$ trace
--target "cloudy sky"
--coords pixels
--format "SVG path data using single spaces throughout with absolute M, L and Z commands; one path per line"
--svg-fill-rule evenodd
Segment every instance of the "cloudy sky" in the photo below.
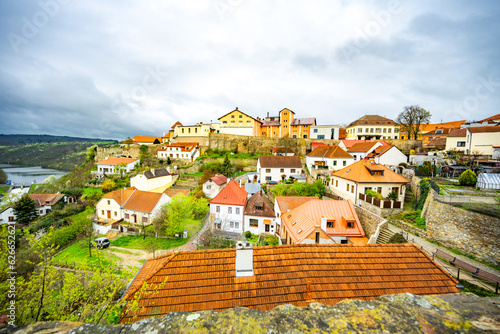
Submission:
M 431 112 L 433 122 L 480 119 L 500 113 L 500 1 L 378 1 L 204 0 L 180 1 L 162 0 L 121 1 L 99 0 L 0 0 L 0 133 L 30 133 L 123 139 L 135 135 L 160 135 L 179 119 L 184 125 L 214 120 L 237 107 L 255 117 L 275 114 L 284 107 L 290 108 L 299 117 L 316 117 L 318 124 L 346 124 L 366 114 L 377 114 L 395 119 L 405 105 L 418 104 Z

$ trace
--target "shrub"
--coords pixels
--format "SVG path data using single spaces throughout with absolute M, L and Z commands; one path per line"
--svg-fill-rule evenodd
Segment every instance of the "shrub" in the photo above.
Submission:
M 475 173 L 472 170 L 468 169 L 462 173 L 459 178 L 459 184 L 462 186 L 473 186 L 475 185 L 477 181 L 477 177 Z
M 407 243 L 407 242 L 401 233 L 397 233 L 393 235 L 387 243 L 390 244 L 402 244 Z
M 249 231 L 245 231 L 245 232 L 244 234 L 246 239 L 250 239 L 252 237 L 252 233 Z
M 429 181 L 429 180 L 425 178 L 421 180 L 419 184 L 420 188 L 420 194 L 418 200 L 416 204 L 416 209 L 418 210 L 422 210 L 426 200 L 431 187 Z
M 383 196 L 376 191 L 372 190 L 373 189 L 369 189 L 365 191 L 365 194 L 371 197 L 379 199 L 383 199 Z
M 395 191 L 391 191 L 387 196 L 387 200 L 394 201 L 396 201 L 398 197 L 397 193 Z
M 399 166 L 402 166 L 406 168 L 407 167 L 407 163 L 402 162 L 402 163 L 399 164 Z
M 115 188 L 115 182 L 114 182 L 111 180 L 107 180 L 103 182 L 102 187 L 102 191 L 103 193 L 107 193 L 111 191 Z

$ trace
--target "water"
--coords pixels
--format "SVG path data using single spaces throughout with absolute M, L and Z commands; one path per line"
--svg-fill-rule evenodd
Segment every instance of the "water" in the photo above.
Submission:
M 47 178 L 53 174 L 57 179 L 68 173 L 68 172 L 47 168 L 43 168 L 39 166 L 33 167 L 28 167 L 16 165 L 6 164 L 0 164 L 0 168 L 4 170 L 7 175 L 7 179 L 11 181 L 16 184 L 22 184 L 41 183 Z

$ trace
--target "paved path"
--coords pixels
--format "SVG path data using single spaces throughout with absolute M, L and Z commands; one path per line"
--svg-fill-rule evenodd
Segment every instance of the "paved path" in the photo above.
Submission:
M 446 248 L 429 242 L 422 238 L 409 233 L 408 236 L 409 240 L 408 241 L 417 245 L 422 249 L 432 258 L 432 253 L 435 253 L 437 249 L 454 256 L 454 257 L 479 268 L 487 272 L 500 276 L 500 271 L 486 265 L 482 263 L 461 255 L 457 255 Z M 495 287 L 489 284 L 484 283 L 484 281 L 476 278 L 464 270 L 460 270 L 460 278 L 483 288 L 489 291 L 495 292 Z M 435 261 L 447 272 L 455 278 L 457 277 L 458 268 L 435 257 Z M 388 228 L 395 233 L 402 233 L 402 229 L 392 224 L 388 223 Z

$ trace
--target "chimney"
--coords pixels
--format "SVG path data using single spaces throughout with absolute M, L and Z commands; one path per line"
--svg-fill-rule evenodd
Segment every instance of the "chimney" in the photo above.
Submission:
M 324 231 L 326 231 L 327 227 L 327 218 L 323 217 L 321 219 L 321 229 Z
M 236 107 L 235 110 L 238 110 L 238 107 Z
M 253 259 L 253 247 L 251 243 L 242 241 L 238 241 L 236 246 L 236 250 L 235 267 L 236 271 L 235 273 L 236 277 L 245 277 L 254 276 Z

